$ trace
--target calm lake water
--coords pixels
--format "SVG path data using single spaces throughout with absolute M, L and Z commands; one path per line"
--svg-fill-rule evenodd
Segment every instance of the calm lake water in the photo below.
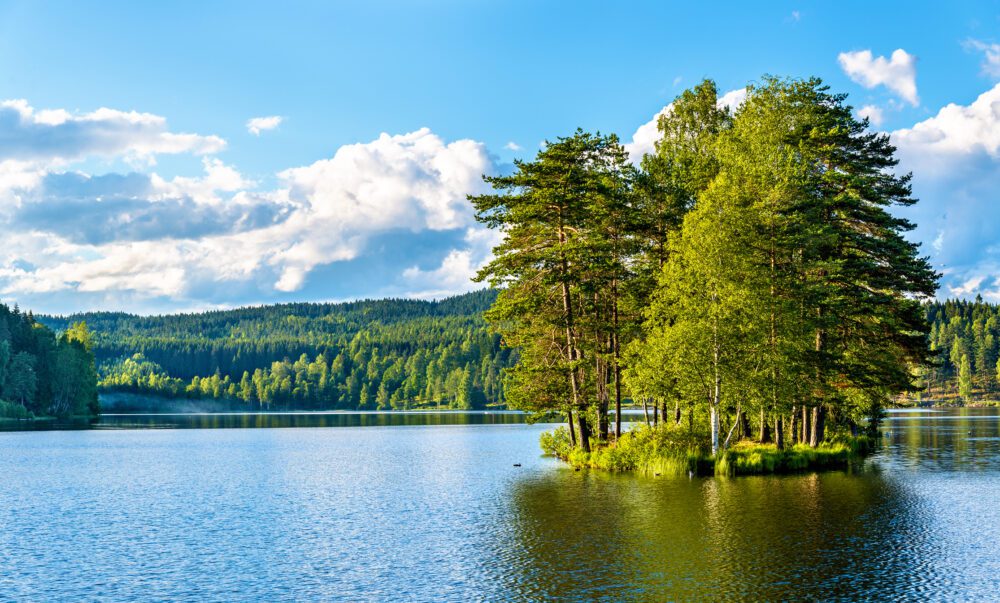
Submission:
M 518 424 L 506 414 L 496 421 L 452 415 L 451 424 L 385 425 L 251 429 L 111 429 L 0 433 L 0 600 L 322 601 L 807 600 L 998 600 L 1000 577 L 1000 412 L 985 409 L 890 414 L 884 448 L 855 473 L 834 472 L 785 477 L 666 479 L 570 470 L 538 454 L 537 435 L 549 426 Z

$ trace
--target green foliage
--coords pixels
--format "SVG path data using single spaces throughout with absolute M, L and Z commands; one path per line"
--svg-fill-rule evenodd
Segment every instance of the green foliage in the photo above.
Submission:
M 329 304 L 292 304 L 196 314 L 144 317 L 121 314 L 95 313 L 66 318 L 48 317 L 43 320 L 66 331 L 68 339 L 93 349 L 99 361 L 99 386 L 102 391 L 147 394 L 176 398 L 239 400 L 254 408 L 339 409 L 400 409 L 429 405 L 456 408 L 479 408 L 504 402 L 500 376 L 515 354 L 500 347 L 500 338 L 487 332 L 480 313 L 496 298 L 493 291 L 485 290 L 436 302 L 409 300 L 387 300 Z M 64 325 L 85 319 L 92 332 Z
M 859 459 L 867 452 L 868 448 L 860 442 L 868 440 L 829 442 L 816 447 L 800 444 L 780 450 L 774 444 L 762 444 L 754 442 L 741 442 L 720 454 L 714 469 L 716 475 L 742 475 L 784 473 L 812 470 L 842 468 Z
M 0 415 L 13 418 L 28 418 L 36 416 L 95 416 L 99 413 L 93 355 L 85 343 L 90 340 L 87 327 L 84 323 L 70 325 L 59 338 L 48 328 L 36 321 L 31 313 L 21 313 L 19 309 L 0 305 L 0 394 L 3 398 Z
M 34 417 L 33 413 L 29 411 L 21 404 L 9 402 L 4 400 L 0 400 L 0 419 L 9 419 L 26 420 Z
M 958 379 L 959 394 L 964 400 L 968 400 L 971 396 L 972 392 L 972 377 L 970 364 L 968 355 L 962 353 L 961 358 Z
M 891 395 L 918 390 L 932 357 L 920 301 L 935 294 L 938 276 L 905 235 L 915 226 L 894 210 L 913 205 L 909 175 L 900 175 L 890 138 L 857 119 L 843 94 L 832 93 L 820 80 L 763 78 L 734 113 L 719 108 L 716 87 L 709 80 L 679 96 L 658 123 L 661 138 L 637 171 L 624 164 L 616 137 L 582 132 L 552 142 L 531 161 L 518 161 L 512 174 L 486 179 L 495 191 L 471 198 L 481 222 L 504 233 L 493 260 L 478 275 L 501 291 L 486 318 L 507 344 L 522 352 L 506 381 L 508 400 L 519 409 L 573 412 L 579 450 L 558 453 L 576 463 L 614 468 L 648 466 L 662 458 L 682 467 L 687 450 L 660 452 L 659 437 L 638 431 L 606 447 L 609 391 L 624 382 L 633 398 L 653 407 L 654 417 L 668 423 L 667 404 L 687 412 L 689 434 L 695 417 L 709 417 L 703 443 L 713 455 L 724 453 L 731 439 L 748 436 L 753 419 L 762 443 L 781 433 L 774 455 L 762 448 L 730 458 L 740 472 L 837 461 L 843 450 L 825 449 L 815 458 L 782 452 L 786 432 L 816 448 L 833 432 L 857 433 L 862 424 L 877 429 L 882 407 Z M 997 334 L 985 333 L 982 346 L 963 351 L 982 365 L 995 361 Z M 591 429 L 597 432 L 596 449 L 591 450 Z M 566 445 L 563 437 L 546 443 Z
M 710 463 L 710 455 L 704 444 L 704 434 L 694 435 L 684 429 L 663 425 L 655 428 L 638 427 L 627 432 L 613 445 L 596 447 L 589 453 L 571 445 L 567 429 L 563 427 L 542 434 L 540 444 L 545 453 L 559 457 L 578 467 L 588 467 L 616 471 L 629 471 L 655 475 L 687 475 L 689 471 L 697 473 L 704 470 L 706 463 Z
M 965 401 L 994 397 L 1000 389 L 1000 306 L 985 302 L 978 297 L 974 300 L 949 300 L 942 302 L 930 302 L 924 305 L 925 316 L 930 328 L 929 339 L 935 362 L 922 370 L 922 380 L 930 399 L 938 401 L 956 394 Z
M 725 476 L 782 473 L 824 469 L 842 468 L 874 451 L 877 440 L 864 436 L 840 436 L 815 448 L 801 443 L 781 450 L 774 445 L 742 440 L 713 458 L 705 445 L 705 434 L 694 435 L 683 429 L 662 425 L 654 428 L 640 427 L 626 433 L 614 444 L 597 448 L 588 453 L 571 445 L 567 428 L 563 427 L 541 434 L 540 444 L 544 453 L 562 458 L 572 465 L 620 472 L 624 471 L 656 476 L 718 475 Z
M 590 414 L 598 417 L 597 431 L 602 439 L 608 435 L 607 413 L 613 395 L 618 403 L 621 342 L 632 322 L 625 304 L 631 273 L 629 261 L 635 254 L 634 222 L 637 218 L 634 193 L 635 170 L 628 162 L 626 152 L 616 137 L 578 131 L 572 135 L 549 142 L 533 161 L 516 161 L 513 174 L 486 178 L 495 192 L 471 197 L 480 222 L 504 232 L 504 241 L 494 249 L 494 258 L 476 277 L 502 290 L 485 317 L 507 345 L 519 348 L 522 360 L 509 373 L 504 387 L 510 406 L 535 412 L 548 410 L 575 412 L 582 445 L 589 448 Z M 592 400 L 599 412 L 588 413 Z

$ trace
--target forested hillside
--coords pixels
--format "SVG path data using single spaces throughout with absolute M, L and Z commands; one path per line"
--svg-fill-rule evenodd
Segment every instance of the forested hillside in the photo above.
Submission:
M 493 291 L 484 290 L 435 302 L 395 299 L 329 304 L 298 303 L 189 314 L 144 317 L 121 313 L 88 313 L 64 317 L 43 317 L 39 320 L 58 330 L 84 319 L 92 330 L 102 391 L 146 393 L 172 397 L 235 399 L 257 408 L 338 409 L 401 409 L 431 405 L 455 408 L 478 408 L 502 402 L 500 370 L 511 363 L 511 350 L 501 349 L 499 337 L 488 332 L 480 315 L 496 299 Z
M 920 398 L 939 399 L 958 399 L 967 402 L 975 398 L 995 398 L 1000 386 L 1000 305 L 985 303 L 978 295 L 975 301 L 955 300 L 931 303 L 926 306 L 927 315 L 931 328 L 930 336 L 932 349 L 936 355 L 937 365 L 927 368 L 924 373 L 927 391 L 920 393 Z
M 86 324 L 69 321 L 64 323 L 59 336 L 35 320 L 32 314 L 0 304 L 0 417 L 21 419 L 36 416 L 93 416 L 99 414 L 94 361 L 90 348 L 90 337 Z

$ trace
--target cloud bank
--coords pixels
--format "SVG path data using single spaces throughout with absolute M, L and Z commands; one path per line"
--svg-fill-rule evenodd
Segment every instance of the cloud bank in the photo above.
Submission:
M 483 143 L 468 139 L 447 141 L 427 128 L 342 146 L 320 161 L 282 169 L 265 188 L 219 157 L 227 142 L 214 135 L 174 132 L 162 116 L 103 108 L 89 113 L 35 109 L 22 100 L 0 102 L 0 226 L 6 234 L 0 252 L 0 297 L 43 311 L 68 311 L 97 308 L 139 311 L 166 311 L 284 300 L 376 295 L 443 296 L 479 287 L 469 279 L 489 258 L 498 236 L 478 226 L 465 196 L 486 190 L 480 176 L 497 172 L 496 160 Z M 914 193 L 922 202 L 902 212 L 920 225 L 912 235 L 944 275 L 941 296 L 977 294 L 1000 302 L 1000 189 L 1000 88 L 997 84 L 966 105 L 950 104 L 910 127 L 890 132 L 904 170 L 914 171 Z M 670 111 L 669 104 L 636 129 L 626 146 L 634 162 L 655 149 L 657 117 Z M 201 173 L 166 177 L 157 173 L 156 157 L 170 154 L 200 157 Z M 132 166 L 124 172 L 88 173 L 94 159 Z M 747 93 L 741 88 L 722 95 L 720 105 L 738 107 Z M 878 126 L 881 110 L 871 104 L 857 111 Z M 345 289 L 330 288 L 342 280 Z
M 496 170 L 484 144 L 470 140 L 445 141 L 426 128 L 400 135 L 383 134 L 373 141 L 342 146 L 331 157 L 277 173 L 277 186 L 265 190 L 213 155 L 226 147 L 219 137 L 170 132 L 161 116 L 105 109 L 76 115 L 61 110 L 37 111 L 23 101 L 7 101 L 0 108 L 0 164 L 0 223 L 7 232 L 0 254 L 0 296 L 34 301 L 42 309 L 78 309 L 44 303 L 44 299 L 90 299 L 96 305 L 142 310 L 155 298 L 175 307 L 203 306 L 207 290 L 226 303 L 227 292 L 259 300 L 303 289 L 315 268 L 359 258 L 372 238 L 398 233 L 463 233 L 466 248 L 438 250 L 442 266 L 414 267 L 404 276 L 405 264 L 396 271 L 398 287 L 412 287 L 414 270 L 427 272 L 429 281 L 441 283 L 440 293 L 469 289 L 459 283 L 455 257 L 466 261 L 464 277 L 487 257 L 465 195 L 483 190 L 482 175 Z M 138 159 L 151 168 L 157 155 L 171 153 L 203 155 L 201 176 L 164 178 L 153 171 L 94 175 L 68 168 L 93 158 Z M 279 120 L 255 125 L 260 131 L 278 125 Z

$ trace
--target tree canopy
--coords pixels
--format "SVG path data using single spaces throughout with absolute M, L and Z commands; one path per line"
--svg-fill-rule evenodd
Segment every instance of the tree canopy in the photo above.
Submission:
M 629 164 L 616 137 L 582 132 L 548 143 L 534 161 L 517 161 L 512 175 L 486 178 L 494 192 L 472 197 L 480 222 L 505 234 L 492 262 L 478 274 L 501 291 L 486 318 L 507 344 L 523 350 L 507 379 L 509 403 L 532 410 L 558 410 L 577 415 L 570 432 L 587 451 L 592 431 L 601 442 L 609 438 L 607 394 L 625 385 L 634 398 L 653 405 L 655 418 L 667 419 L 667 405 L 707 418 L 712 453 L 727 445 L 721 437 L 723 418 L 745 433 L 752 413 L 761 437 L 783 446 L 786 432 L 815 446 L 823 439 L 828 421 L 854 431 L 864 419 L 876 424 L 881 406 L 891 396 L 920 387 L 913 370 L 932 361 L 920 300 L 935 293 L 937 276 L 905 235 L 914 226 L 891 210 L 911 205 L 910 176 L 896 173 L 895 151 L 887 135 L 870 131 L 866 121 L 856 119 L 844 95 L 832 93 L 820 80 L 766 78 L 748 89 L 746 99 L 734 112 L 719 105 L 715 84 L 707 81 L 679 96 L 659 120 L 660 139 L 638 169 Z

